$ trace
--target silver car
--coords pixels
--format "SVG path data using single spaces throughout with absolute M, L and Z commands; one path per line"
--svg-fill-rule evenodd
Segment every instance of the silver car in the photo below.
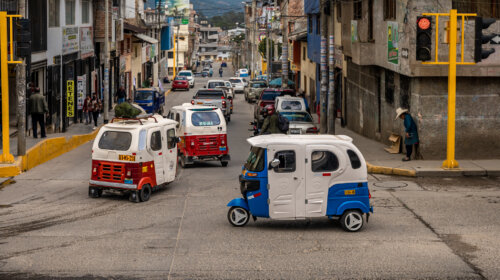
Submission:
M 252 103 L 256 101 L 259 97 L 262 91 L 266 88 L 267 88 L 267 84 L 263 81 L 249 81 L 249 86 L 245 88 L 245 100 Z
M 317 134 L 319 131 L 314 123 L 312 118 L 310 114 L 306 112 L 302 111 L 282 111 L 278 113 L 285 117 L 289 120 L 289 127 L 288 134 Z

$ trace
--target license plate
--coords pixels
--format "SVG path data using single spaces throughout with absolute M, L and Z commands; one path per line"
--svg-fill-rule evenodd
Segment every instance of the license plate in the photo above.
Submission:
M 129 155 L 119 155 L 119 160 L 126 161 L 135 161 L 135 156 Z
M 133 184 L 133 180 L 131 179 L 125 179 L 124 182 L 126 184 Z
M 355 190 L 345 190 L 344 193 L 346 195 L 355 195 Z
M 292 129 L 291 131 L 290 129 L 290 134 L 300 134 L 301 130 L 300 132 L 300 129 Z

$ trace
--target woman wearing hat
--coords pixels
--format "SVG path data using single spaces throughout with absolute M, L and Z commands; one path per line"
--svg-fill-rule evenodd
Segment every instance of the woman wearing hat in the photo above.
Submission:
M 404 119 L 405 135 L 406 157 L 401 160 L 406 161 L 410 161 L 413 148 L 413 145 L 415 145 L 417 151 L 418 150 L 419 140 L 417 126 L 410 114 L 409 114 L 407 109 L 398 108 L 396 111 L 397 115 L 395 119 L 396 120 L 399 118 Z

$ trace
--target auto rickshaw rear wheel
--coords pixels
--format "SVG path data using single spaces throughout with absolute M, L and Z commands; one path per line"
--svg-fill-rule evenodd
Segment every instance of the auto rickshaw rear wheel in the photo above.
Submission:
M 350 232 L 354 232 L 358 231 L 362 228 L 364 223 L 363 214 L 358 210 L 346 210 L 342 216 L 341 215 L 340 221 L 342 228 L 346 231 Z
M 148 184 L 144 184 L 142 188 L 139 193 L 140 200 L 143 202 L 145 202 L 149 200 L 151 196 L 152 190 L 150 185 Z
M 228 162 L 226 161 L 221 161 L 221 162 L 222 167 L 227 167 L 228 166 Z
M 231 224 L 236 227 L 241 227 L 247 224 L 249 220 L 250 216 L 248 211 L 245 209 L 241 207 L 237 206 L 234 206 L 229 209 L 228 214 L 228 219 Z
M 89 187 L 89 194 L 88 192 L 89 197 L 96 198 L 98 198 L 102 196 L 102 191 L 103 193 L 102 189 L 95 187 Z

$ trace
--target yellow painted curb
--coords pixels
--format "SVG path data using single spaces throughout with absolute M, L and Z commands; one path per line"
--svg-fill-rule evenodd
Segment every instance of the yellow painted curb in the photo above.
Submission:
M 64 137 L 58 137 L 46 139 L 38 143 L 27 151 L 26 155 L 16 158 L 16 162 L 10 165 L 0 166 L 0 177 L 11 177 L 16 176 L 41 164 L 55 158 L 80 146 L 94 139 L 96 136 L 100 128 L 92 132 L 92 133 L 80 135 L 74 135 L 68 138 Z
M 383 166 L 377 166 L 366 163 L 367 167 L 368 173 L 373 174 L 377 174 L 394 175 L 412 177 L 416 177 L 416 171 L 414 170 L 409 169 L 395 168 Z

